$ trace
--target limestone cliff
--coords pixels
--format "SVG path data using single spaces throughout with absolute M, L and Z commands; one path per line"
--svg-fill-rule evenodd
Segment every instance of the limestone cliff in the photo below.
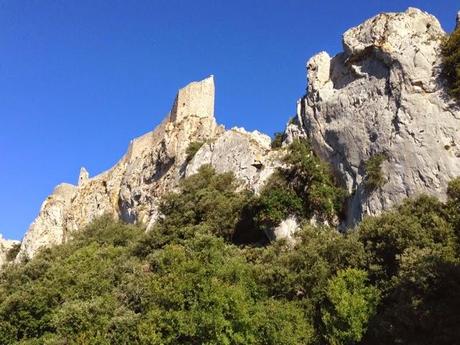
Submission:
M 301 101 L 298 115 L 301 126 L 312 141 L 315 151 L 332 164 L 352 195 L 349 207 L 349 222 L 357 222 L 364 214 L 376 214 L 398 203 L 405 197 L 425 193 L 444 198 L 448 181 L 460 174 L 460 108 L 447 96 L 440 73 L 441 69 L 440 45 L 445 33 L 436 18 L 417 9 L 409 8 L 406 12 L 380 14 L 345 32 L 343 36 L 343 52 L 332 58 L 323 51 L 309 60 L 307 94 Z M 376 190 L 366 188 L 365 162 L 377 154 L 384 154 L 386 158 L 382 165 L 385 184 Z
M 130 144 L 127 152 L 116 165 L 109 170 L 91 178 L 85 168 L 81 169 L 77 186 L 66 184 L 59 185 L 43 204 L 39 214 L 28 230 L 22 242 L 17 261 L 32 256 L 41 248 L 65 242 L 74 232 L 83 227 L 97 217 L 107 214 L 131 223 L 143 223 L 150 227 L 157 218 L 157 204 L 160 197 L 166 192 L 174 190 L 181 178 L 194 172 L 203 164 L 212 164 L 219 172 L 232 171 L 245 182 L 247 187 L 256 190 L 273 170 L 275 165 L 270 156 L 270 138 L 257 132 L 249 133 L 240 129 L 235 129 L 225 132 L 223 126 L 218 126 L 214 117 L 214 80 L 212 76 L 202 81 L 192 83 L 179 91 L 171 110 L 167 117 L 155 130 L 133 140 Z M 190 163 L 187 157 L 187 148 L 191 142 L 206 142 Z

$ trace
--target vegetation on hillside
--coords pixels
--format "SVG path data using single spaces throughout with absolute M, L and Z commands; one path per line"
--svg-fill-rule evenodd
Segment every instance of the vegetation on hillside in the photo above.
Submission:
M 205 142 L 203 141 L 194 141 L 190 143 L 189 144 L 186 150 L 186 160 L 187 162 L 191 161 L 200 148 L 202 147 Z
M 382 171 L 382 166 L 383 162 L 388 158 L 384 153 L 380 153 L 372 156 L 365 162 L 365 174 L 364 185 L 370 192 L 383 186 L 386 182 L 385 177 Z
M 444 42 L 442 47 L 443 67 L 443 74 L 448 84 L 449 90 L 449 94 L 453 97 L 458 101 L 460 100 L 460 28 L 457 28 Z
M 197 174 L 183 181 L 177 192 L 164 197 L 160 207 L 163 216 L 149 233 L 141 227 L 116 222 L 107 216 L 95 221 L 66 244 L 44 250 L 31 260 L 19 265 L 8 265 L 0 275 L 0 344 L 277 344 L 426 344 L 458 344 L 458 326 L 460 318 L 460 178 L 450 182 L 446 203 L 427 196 L 407 200 L 397 208 L 380 216 L 367 218 L 359 226 L 343 234 L 330 227 L 305 225 L 297 234 L 297 242 L 287 245 L 282 240 L 265 246 L 255 234 L 263 235 L 259 222 L 275 222 L 293 211 L 301 220 L 319 212 L 329 217 L 339 212 L 342 196 L 327 168 L 311 153 L 306 143 L 297 142 L 289 150 L 286 160 L 289 164 L 274 177 L 269 187 L 257 198 L 244 190 L 232 174 L 218 174 L 209 166 L 202 167 Z M 241 245 L 240 238 L 246 238 L 245 245 Z
M 271 146 L 272 149 L 278 149 L 282 147 L 282 144 L 285 137 L 285 134 L 282 132 L 277 132 L 274 134 L 274 138 L 272 139 Z
M 287 154 L 284 159 L 285 167 L 280 168 L 270 179 L 262 191 L 260 196 L 256 201 L 256 218 L 259 225 L 274 226 L 292 214 L 298 219 L 309 219 L 315 217 L 322 221 L 327 221 L 331 224 L 335 224 L 340 217 L 346 195 L 345 190 L 339 187 L 336 182 L 329 166 L 319 159 L 312 151 L 307 141 L 303 140 L 296 140 L 289 146 Z

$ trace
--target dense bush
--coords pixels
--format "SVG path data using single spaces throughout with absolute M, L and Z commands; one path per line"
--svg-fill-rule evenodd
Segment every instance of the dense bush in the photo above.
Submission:
M 285 138 L 284 133 L 282 132 L 277 132 L 274 134 L 274 138 L 272 139 L 271 146 L 272 149 L 277 149 L 282 147 L 282 144 Z
M 186 159 L 187 161 L 191 161 L 200 148 L 203 146 L 204 142 L 202 141 L 194 141 L 189 144 L 186 150 Z
M 200 168 L 198 173 L 184 180 L 180 184 L 178 193 L 172 193 L 164 197 L 159 207 L 162 216 L 154 227 L 137 247 L 139 254 L 149 250 L 160 248 L 169 243 L 177 243 L 193 237 L 197 233 L 213 234 L 231 241 L 243 214 L 243 209 L 251 197 L 249 193 L 243 189 L 232 173 L 216 174 L 215 170 L 209 165 L 205 165 Z
M 284 159 L 286 167 L 280 168 L 277 173 L 273 175 L 263 190 L 257 202 L 257 220 L 259 224 L 273 226 L 290 215 L 294 215 L 300 220 L 316 217 L 321 221 L 327 221 L 332 224 L 336 224 L 340 215 L 346 195 L 346 191 L 339 187 L 329 167 L 314 154 L 306 140 L 295 140 L 288 148 L 288 152 Z
M 367 324 L 370 318 L 374 316 L 379 299 L 379 290 L 368 284 L 366 272 L 358 269 L 349 268 L 340 272 L 334 277 L 329 280 L 326 287 L 326 302 L 322 307 L 322 319 L 325 330 L 324 335 L 329 344 L 355 344 L 361 340 L 367 328 Z
M 254 217 L 254 204 L 262 205 L 245 191 L 231 174 L 217 174 L 210 166 L 203 166 L 197 174 L 183 181 L 178 191 L 164 197 L 160 207 L 163 216 L 149 232 L 138 226 L 122 224 L 107 216 L 95 221 L 66 244 L 43 250 L 31 260 L 22 264 L 6 266 L 0 275 L 0 344 L 293 344 L 442 344 L 458 344 L 458 326 L 460 318 L 460 265 L 458 228 L 460 191 L 458 178 L 450 183 L 446 203 L 424 196 L 408 200 L 392 211 L 377 217 L 370 217 L 345 234 L 330 227 L 306 225 L 297 233 L 294 243 L 276 242 L 266 246 L 238 246 L 233 243 L 236 229 L 244 223 L 245 217 Z M 274 191 L 259 210 L 262 221 L 277 219 L 294 210 L 305 216 L 305 198 L 309 198 L 308 210 L 335 210 L 333 193 L 319 203 L 305 190 L 299 189 L 303 182 L 333 189 L 332 176 L 318 177 L 325 167 L 312 167 L 317 158 L 311 155 L 304 160 L 299 152 L 310 153 L 305 144 L 297 143 L 287 158 L 286 178 L 278 174 L 271 182 Z
M 364 183 L 367 189 L 371 191 L 381 187 L 385 184 L 386 180 L 383 174 L 381 165 L 387 158 L 384 153 L 379 153 L 381 154 L 376 154 L 369 158 L 365 163 L 365 178 Z
M 10 262 L 14 260 L 18 253 L 20 249 L 20 243 L 14 243 L 11 248 L 7 251 L 6 256 L 6 261 Z
M 442 71 L 444 76 L 447 81 L 450 95 L 460 101 L 460 28 L 458 28 L 445 40 L 442 47 L 443 67 Z

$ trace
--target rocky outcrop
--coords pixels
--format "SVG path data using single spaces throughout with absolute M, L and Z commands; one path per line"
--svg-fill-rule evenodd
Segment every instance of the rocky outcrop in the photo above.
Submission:
M 25 235 L 17 261 L 32 257 L 41 248 L 65 242 L 76 231 L 80 229 L 99 216 L 107 214 L 130 223 L 144 223 L 150 228 L 157 218 L 157 209 L 159 198 L 165 193 L 174 189 L 182 178 L 196 172 L 201 165 L 210 163 L 220 172 L 232 171 L 250 188 L 256 191 L 271 173 L 276 165 L 272 160 L 277 155 L 270 152 L 270 138 L 257 132 L 249 133 L 241 129 L 233 129 L 226 132 L 223 126 L 218 126 L 214 117 L 214 80 L 212 76 L 202 81 L 192 83 L 179 91 L 171 110 L 167 117 L 155 130 L 133 140 L 130 144 L 127 152 L 115 166 L 109 170 L 91 178 L 85 168 L 81 169 L 77 186 L 67 184 L 59 185 L 43 204 L 40 213 Z M 187 156 L 187 148 L 191 142 L 206 142 L 190 162 Z
M 0 270 L 9 260 L 10 262 L 9 252 L 14 249 L 14 247 L 20 243 L 19 241 L 9 240 L 4 239 L 0 233 Z
M 199 167 L 205 164 L 211 164 L 219 174 L 228 171 L 233 171 L 238 179 L 242 181 L 246 187 L 258 193 L 265 182 L 280 164 L 281 152 L 271 150 L 271 138 L 257 131 L 252 132 L 248 132 L 241 128 L 233 128 L 217 138 L 213 141 L 207 142 L 199 149 L 187 167 L 186 172 L 186 176 L 192 175 L 198 171 Z
M 448 181 L 460 174 L 460 108 L 447 96 L 440 74 L 440 45 L 445 34 L 436 18 L 417 9 L 409 8 L 406 12 L 381 14 L 344 33 L 343 38 L 344 52 L 332 58 L 323 51 L 309 60 L 307 94 L 301 102 L 299 114 L 299 122 L 311 141 L 316 152 L 331 163 L 351 194 L 348 218 L 353 224 L 367 214 L 376 214 L 392 206 L 408 196 L 425 193 L 444 198 Z M 366 188 L 365 162 L 375 155 L 382 153 L 387 157 L 381 167 L 386 182 L 376 190 Z

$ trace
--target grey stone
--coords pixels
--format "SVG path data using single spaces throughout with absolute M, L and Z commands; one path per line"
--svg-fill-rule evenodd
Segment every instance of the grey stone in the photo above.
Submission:
M 458 106 L 446 93 L 444 83 L 440 76 L 440 45 L 445 34 L 436 18 L 417 9 L 409 8 L 406 12 L 380 14 L 345 32 L 343 39 L 344 52 L 332 58 L 323 51 L 309 60 L 307 94 L 301 101 L 298 120 L 312 142 L 314 150 L 331 164 L 352 195 L 347 220 L 353 224 L 367 214 L 377 214 L 392 207 L 406 197 L 426 193 L 444 198 L 448 181 L 460 174 L 460 112 Z M 383 152 L 389 158 L 383 163 L 382 170 L 387 182 L 375 191 L 369 191 L 364 184 L 365 177 L 364 164 L 372 156 Z

